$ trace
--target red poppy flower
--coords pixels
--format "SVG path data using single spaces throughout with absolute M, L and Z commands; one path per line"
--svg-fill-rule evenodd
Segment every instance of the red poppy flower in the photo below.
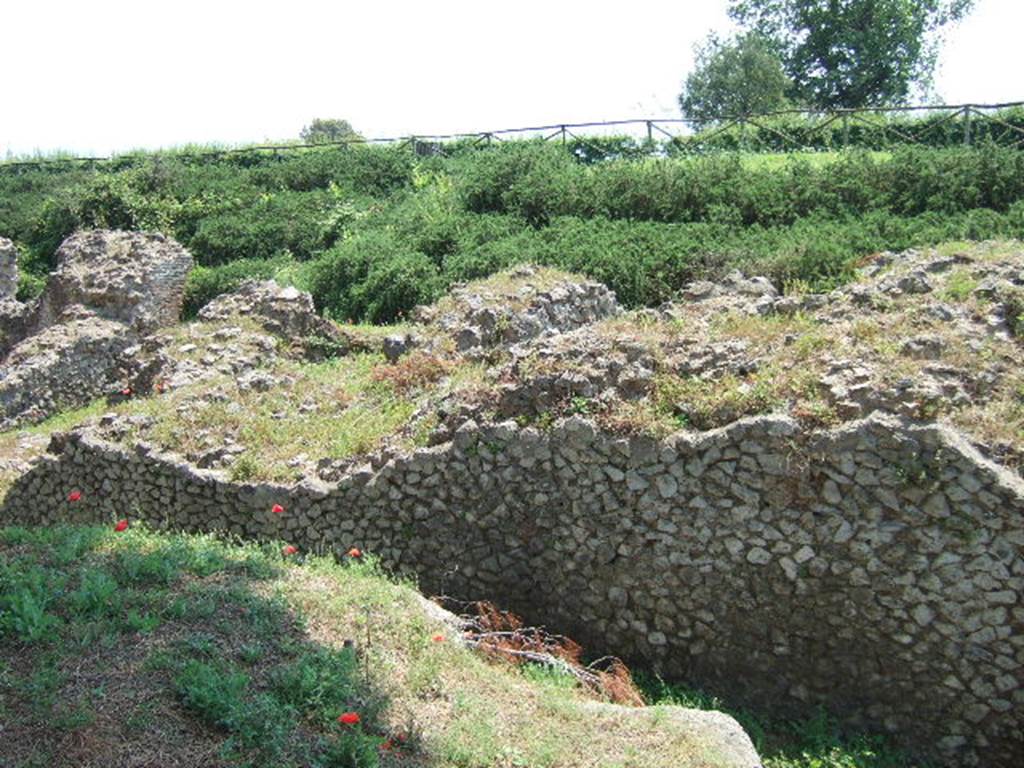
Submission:
M 437 634 L 432 637 L 432 641 L 436 643 L 444 642 L 445 638 L 446 637 L 442 634 Z
M 361 557 L 362 553 L 359 548 L 353 547 L 348 551 L 348 555 L 353 558 L 357 558 Z
M 282 548 L 282 555 L 287 557 L 296 554 L 299 550 L 293 545 L 287 545 Z
M 122 395 L 127 397 L 132 395 L 132 390 L 130 387 L 126 387 L 120 391 Z
M 338 722 L 344 725 L 349 725 L 347 726 L 355 725 L 360 723 L 360 717 L 358 713 L 354 712 L 346 712 L 338 717 Z
M 129 527 L 129 523 L 127 519 L 122 519 L 117 522 L 114 527 L 114 532 L 123 532 Z
M 82 495 L 80 491 L 76 489 L 71 491 L 68 495 L 68 502 L 76 502 L 80 500 Z
M 271 510 L 273 514 L 281 514 L 285 511 L 284 507 L 279 504 L 274 504 Z

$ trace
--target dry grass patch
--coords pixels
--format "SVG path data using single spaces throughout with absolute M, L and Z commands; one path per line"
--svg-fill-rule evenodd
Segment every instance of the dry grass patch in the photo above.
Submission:
M 430 399 L 471 384 L 479 378 L 478 366 L 460 366 L 419 352 L 390 365 L 378 354 L 363 353 L 320 363 L 281 362 L 265 372 L 272 380 L 268 388 L 239 389 L 230 377 L 225 376 L 119 406 L 120 412 L 149 416 L 154 422 L 127 435 L 126 440 L 145 439 L 190 457 L 228 444 L 236 444 L 245 450 L 232 464 L 231 475 L 240 480 L 287 480 L 296 477 L 296 468 L 290 464 L 298 457 L 340 459 L 374 450 L 385 440 L 399 433 L 419 407 Z

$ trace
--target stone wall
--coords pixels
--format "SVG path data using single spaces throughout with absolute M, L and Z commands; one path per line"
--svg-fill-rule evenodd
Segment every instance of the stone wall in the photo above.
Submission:
M 544 432 L 507 423 L 462 426 L 451 442 L 353 471 L 336 484 L 285 486 L 231 484 L 220 473 L 195 469 L 143 446 L 130 449 L 102 442 L 87 430 L 55 438 L 51 453 L 18 481 L 5 500 L 4 522 L 107 521 L 125 516 L 162 526 L 285 539 L 307 550 L 344 551 L 356 545 L 417 576 L 424 590 L 468 599 L 487 598 L 579 640 L 594 653 L 614 653 L 674 678 L 702 684 L 745 701 L 795 713 L 822 704 L 852 725 L 887 728 L 907 745 L 948 765 L 1018 766 L 1024 750 L 1024 481 L 981 457 L 953 431 L 876 414 L 832 432 L 802 433 L 787 416 L 746 419 L 710 433 L 678 435 L 663 441 L 607 435 L 577 416 Z M 74 487 L 84 494 L 76 505 L 65 498 Z

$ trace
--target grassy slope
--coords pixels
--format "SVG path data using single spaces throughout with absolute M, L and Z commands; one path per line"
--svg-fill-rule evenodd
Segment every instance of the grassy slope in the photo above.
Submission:
M 306 766 L 716 766 L 715 752 L 693 735 L 672 727 L 657 707 L 638 717 L 617 717 L 615 708 L 594 713 L 581 707 L 586 698 L 564 679 L 545 673 L 521 674 L 512 668 L 488 663 L 456 642 L 450 630 L 426 615 L 412 589 L 382 576 L 371 561 L 339 563 L 315 557 L 300 565 L 281 556 L 275 546 L 229 545 L 209 537 L 153 534 L 145 531 L 70 527 L 51 530 L 0 530 L 0 649 L 1 764 L 15 766 L 203 765 Z M 346 711 L 360 714 L 359 726 L 341 726 L 336 719 Z
M 713 750 L 676 728 L 657 705 L 638 718 L 591 710 L 570 678 L 538 668 L 515 668 L 487 661 L 458 644 L 446 626 L 426 616 L 412 588 L 384 576 L 371 560 L 340 563 L 324 558 L 280 555 L 278 545 L 232 544 L 209 537 L 69 526 L 50 530 L 0 529 L 0 764 L 6 766 L 215 765 L 290 766 L 630 766 L 715 766 Z M 904 768 L 912 764 L 877 741 L 860 737 L 844 742 L 824 718 L 797 724 L 765 723 L 738 712 L 760 744 L 767 768 Z M 650 681 L 647 686 L 653 702 L 720 709 L 722 702 Z M 342 712 L 358 712 L 361 724 L 345 728 L 335 720 Z

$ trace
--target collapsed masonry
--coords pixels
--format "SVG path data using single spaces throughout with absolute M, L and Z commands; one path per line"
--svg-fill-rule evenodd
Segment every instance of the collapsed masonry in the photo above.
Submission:
M 0 256 L 0 316 L 3 362 L 0 366 L 0 423 L 4 428 L 40 421 L 59 411 L 83 405 L 126 386 L 132 371 L 132 357 L 144 336 L 179 319 L 186 276 L 192 265 L 192 257 L 178 244 L 162 235 L 99 230 L 76 233 L 63 242 L 56 254 L 58 268 L 50 275 L 41 297 L 30 303 L 17 302 L 8 287 L 17 282 L 15 263 Z M 13 248 L 0 246 L 0 253 L 13 253 Z

